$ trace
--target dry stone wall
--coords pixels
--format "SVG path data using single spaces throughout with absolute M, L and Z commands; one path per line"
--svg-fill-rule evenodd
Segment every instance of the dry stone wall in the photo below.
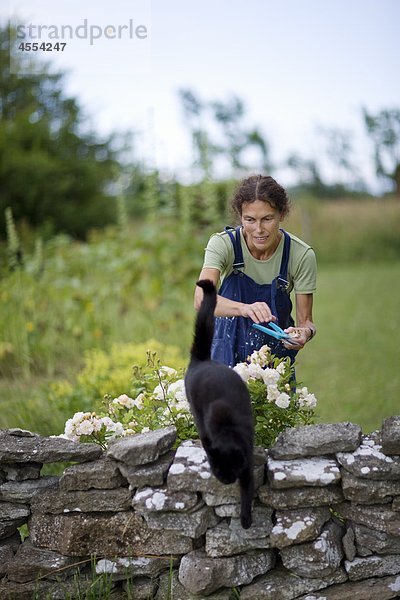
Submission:
M 223 485 L 212 476 L 206 456 L 199 442 L 186 441 L 173 451 L 176 435 L 174 427 L 116 440 L 104 453 L 97 445 L 81 444 L 56 437 L 45 438 L 25 430 L 0 430 L 0 599 L 61 598 L 81 598 L 99 574 L 107 574 L 112 591 L 110 598 L 181 600 L 200 598 L 227 600 L 231 599 L 382 600 L 400 597 L 400 416 L 385 420 L 382 431 L 363 436 L 359 426 L 349 423 L 323 424 L 286 430 L 269 451 L 255 448 L 255 491 L 252 528 L 244 531 L 239 524 L 239 485 Z M 60 477 L 40 475 L 44 463 L 73 462 Z M 30 535 L 22 541 L 19 528 L 25 524 Z

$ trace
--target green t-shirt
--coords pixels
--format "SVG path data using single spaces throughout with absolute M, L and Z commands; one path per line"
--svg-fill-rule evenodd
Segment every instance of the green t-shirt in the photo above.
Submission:
M 288 270 L 289 293 L 294 289 L 295 293 L 302 294 L 310 294 L 316 290 L 316 273 L 317 269 L 315 253 L 312 248 L 293 234 L 289 233 L 291 241 Z M 244 264 L 243 272 L 259 284 L 269 284 L 279 273 L 282 258 L 284 243 L 284 236 L 282 236 L 277 248 L 272 256 L 265 260 L 258 260 L 251 255 L 246 243 L 241 228 L 240 233 Z M 234 251 L 232 243 L 226 231 L 212 235 L 206 247 L 203 268 L 214 268 L 219 270 L 221 282 L 233 271 Z

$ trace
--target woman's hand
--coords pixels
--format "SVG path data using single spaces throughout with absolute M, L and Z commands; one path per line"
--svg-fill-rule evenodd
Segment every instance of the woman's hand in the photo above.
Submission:
M 251 304 L 241 304 L 239 310 L 240 316 L 249 318 L 255 323 L 267 323 L 271 321 L 276 321 L 276 317 L 272 313 L 269 306 L 264 302 L 256 302 Z
M 290 327 L 283 330 L 287 333 L 293 338 L 293 344 L 290 343 L 290 340 L 282 340 L 283 345 L 288 349 L 294 350 L 298 350 L 304 347 L 304 345 L 310 340 L 312 336 L 312 332 L 310 327 Z

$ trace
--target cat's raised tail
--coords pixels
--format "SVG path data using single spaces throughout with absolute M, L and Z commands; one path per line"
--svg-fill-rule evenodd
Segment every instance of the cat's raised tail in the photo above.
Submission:
M 204 279 L 197 281 L 196 285 L 203 289 L 203 299 L 196 318 L 193 343 L 191 349 L 191 359 L 195 361 L 203 361 L 210 360 L 211 356 L 211 348 L 214 331 L 214 312 L 217 301 L 217 294 L 215 286 L 211 280 Z

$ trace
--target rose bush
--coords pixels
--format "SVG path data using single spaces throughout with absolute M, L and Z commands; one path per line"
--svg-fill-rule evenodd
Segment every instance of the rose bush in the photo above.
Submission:
M 147 366 L 133 366 L 132 397 L 124 393 L 116 397 L 106 394 L 103 403 L 104 409 L 98 413 L 79 412 L 66 422 L 65 430 L 63 436 L 69 439 L 95 442 L 106 448 L 108 440 L 115 437 L 134 434 L 172 425 L 177 429 L 177 446 L 181 441 L 199 438 L 185 393 L 183 369 L 178 370 L 161 364 L 156 352 L 147 350 Z M 252 353 L 247 362 L 237 364 L 234 369 L 245 382 L 249 390 L 254 414 L 256 445 L 268 448 L 274 443 L 279 433 L 288 427 L 312 423 L 317 402 L 315 397 L 305 386 L 297 389 L 293 367 L 288 359 L 278 358 L 272 355 L 269 346 L 263 346 L 260 350 Z

